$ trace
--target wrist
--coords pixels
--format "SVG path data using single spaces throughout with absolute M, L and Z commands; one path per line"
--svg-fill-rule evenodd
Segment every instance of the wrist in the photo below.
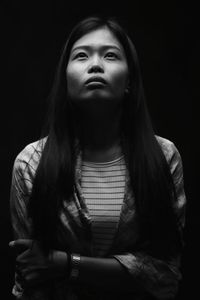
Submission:
M 55 275 L 61 276 L 65 276 L 69 267 L 69 258 L 70 254 L 65 253 L 67 252 L 59 251 L 53 251 L 53 253 L 51 253 L 51 257 L 50 259 L 53 266 L 53 270 L 55 273 Z
M 80 268 L 81 257 L 80 254 L 74 254 L 76 253 L 72 254 L 71 253 L 70 260 L 70 272 L 69 277 L 70 281 L 75 282 L 79 278 Z

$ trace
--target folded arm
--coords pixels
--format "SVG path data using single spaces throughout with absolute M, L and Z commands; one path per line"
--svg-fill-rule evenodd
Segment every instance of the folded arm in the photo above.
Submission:
M 144 291 L 158 299 L 170 299 L 174 297 L 177 291 L 179 282 L 181 278 L 180 269 L 180 253 L 177 253 L 176 257 L 172 257 L 170 261 L 166 261 L 158 259 L 149 255 L 145 252 L 125 253 L 106 258 L 98 258 L 81 256 L 79 276 L 77 280 L 77 285 L 84 285 L 92 287 L 99 287 L 103 290 L 128 291 L 132 292 L 139 291 Z M 11 191 L 11 213 L 14 232 L 16 238 L 30 238 L 31 227 L 31 223 L 27 216 L 27 209 L 26 207 L 29 195 L 28 185 L 29 181 L 25 182 L 21 169 L 15 167 L 13 174 L 13 179 Z M 170 158 L 169 164 L 175 185 L 177 196 L 177 201 L 174 205 L 174 209 L 177 215 L 179 228 L 181 234 L 183 229 L 185 218 L 185 197 L 183 185 L 183 181 L 182 164 L 180 156 L 174 145 L 173 154 Z

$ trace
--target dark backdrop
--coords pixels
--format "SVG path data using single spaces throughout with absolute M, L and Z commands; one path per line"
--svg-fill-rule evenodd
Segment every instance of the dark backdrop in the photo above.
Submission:
M 12 238 L 9 214 L 9 194 L 12 168 L 15 157 L 24 146 L 38 139 L 46 109 L 46 98 L 53 81 L 54 73 L 64 41 L 73 25 L 82 18 L 92 13 L 100 13 L 118 17 L 134 40 L 140 61 L 148 105 L 153 121 L 156 133 L 173 141 L 179 149 L 183 160 L 185 184 L 185 190 L 188 201 L 185 235 L 186 246 L 184 251 L 182 267 L 183 279 L 177 299 L 188 298 L 198 294 L 198 271 L 198 256 L 199 250 L 198 241 L 199 219 L 198 221 L 197 177 L 198 122 L 198 109 L 199 89 L 198 82 L 200 66 L 198 56 L 200 51 L 198 36 L 197 8 L 190 2 L 185 4 L 174 1 L 160 1 L 156 3 L 149 1 L 131 1 L 129 5 L 125 2 L 94 1 L 90 4 L 83 1 L 57 1 L 45 3 L 45 1 L 5 1 L 1 15 L 3 33 L 1 37 L 3 54 L 1 73 L 5 79 L 1 91 L 1 176 L 1 207 L 0 214 L 1 244 L 0 249 L 2 284 L 1 295 L 4 294 L 4 299 L 14 299 L 11 295 L 11 289 L 13 282 L 14 262 L 7 245 Z

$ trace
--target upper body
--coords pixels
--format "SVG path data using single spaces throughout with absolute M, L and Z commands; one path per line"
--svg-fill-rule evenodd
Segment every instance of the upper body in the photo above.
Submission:
M 159 299 L 168 299 L 176 293 L 178 287 L 178 283 L 181 278 L 180 267 L 180 253 L 175 257 L 171 257 L 171 261 L 163 261 L 154 257 L 150 256 L 145 253 L 145 248 L 139 251 L 137 243 L 138 237 L 137 215 L 134 204 L 135 201 L 132 189 L 129 184 L 129 179 L 127 173 L 125 194 L 121 210 L 112 245 L 104 256 L 107 257 L 115 257 L 126 269 L 130 277 L 130 291 L 133 285 L 133 294 L 138 293 L 134 291 L 134 282 L 138 282 L 142 290 Z M 14 165 L 11 192 L 11 215 L 15 238 L 32 238 L 32 225 L 31 220 L 27 215 L 27 208 L 33 182 L 46 139 L 46 138 L 30 144 L 22 150 L 16 159 Z M 81 175 L 82 157 L 80 150 L 76 164 L 76 186 L 73 199 L 70 201 L 63 200 L 65 203 L 65 209 L 61 211 L 59 217 L 62 224 L 58 231 L 57 242 L 56 248 L 65 251 L 70 246 L 71 251 L 87 256 L 92 257 L 92 241 L 90 237 L 91 225 L 92 220 L 83 195 L 81 188 Z M 184 227 L 185 198 L 183 182 L 182 164 L 180 155 L 173 143 L 166 139 L 157 137 L 159 143 L 169 165 L 175 186 L 177 195 L 177 200 L 173 204 L 178 219 L 180 232 Z M 74 299 L 72 295 L 65 298 L 67 293 L 73 293 L 70 289 L 65 281 L 60 283 L 55 281 L 52 285 L 48 287 L 51 293 L 55 293 L 57 299 Z M 15 295 L 24 299 L 20 292 L 17 280 L 13 291 Z M 43 294 L 42 298 L 37 299 L 48 299 L 48 293 L 44 287 L 42 292 L 35 291 L 35 294 L 39 293 Z M 116 299 L 116 294 L 102 293 L 102 298 L 97 299 L 106 299 L 112 296 Z M 124 299 L 127 291 L 122 291 L 121 296 L 118 292 L 119 299 Z M 126 299 L 128 299 L 129 294 L 127 293 Z M 47 298 L 43 298 L 45 294 Z M 139 297 L 134 299 L 140 299 Z
M 14 166 L 11 193 L 11 215 L 16 241 L 11 242 L 13 249 L 19 252 L 16 259 L 16 285 L 14 293 L 23 299 L 58 300 L 87 299 L 148 299 L 152 297 L 159 299 L 170 299 L 175 296 L 181 276 L 180 271 L 180 258 L 183 246 L 182 233 L 184 222 L 185 197 L 183 185 L 182 163 L 178 151 L 171 141 L 155 136 L 146 104 L 138 58 L 134 45 L 125 30 L 113 19 L 91 17 L 83 20 L 73 29 L 63 49 L 52 89 L 47 130 L 43 135 L 48 137 L 27 146 L 17 157 Z M 115 220 L 112 226 L 112 233 L 109 225 L 109 243 L 104 249 L 105 231 L 102 227 L 100 233 L 104 232 L 104 237 L 101 241 L 100 249 L 97 250 L 97 235 L 94 230 L 96 226 L 99 213 L 104 221 L 108 218 Z M 108 182 L 102 181 L 100 169 L 101 162 L 104 166 Z M 115 207 L 112 212 L 102 207 L 106 204 L 112 207 L 110 195 L 114 200 Z M 89 197 L 92 187 L 95 205 L 90 203 Z M 91 176 L 86 185 L 87 171 Z M 18 293 L 21 285 L 25 291 Z M 97 204 L 98 194 L 101 199 Z M 120 196 L 117 200 L 117 189 Z M 80 255 L 79 259 L 72 254 Z M 98 205 L 98 213 L 94 213 Z

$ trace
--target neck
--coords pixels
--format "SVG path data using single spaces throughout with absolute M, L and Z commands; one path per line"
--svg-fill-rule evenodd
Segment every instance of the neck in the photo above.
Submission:
M 80 111 L 78 112 L 76 126 L 77 124 L 78 135 L 83 151 L 83 159 L 90 161 L 108 161 L 116 158 L 121 155 L 121 147 L 120 143 L 121 133 L 121 114 L 122 112 L 120 107 L 112 109 L 108 109 L 102 106 L 97 109 Z

